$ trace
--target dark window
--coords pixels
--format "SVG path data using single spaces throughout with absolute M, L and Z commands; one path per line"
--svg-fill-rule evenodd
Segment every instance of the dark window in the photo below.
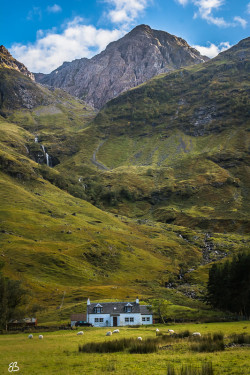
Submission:
M 102 307 L 95 307 L 94 309 L 94 313 L 102 313 Z
M 132 317 L 128 319 L 130 319 L 130 322 L 134 322 L 134 318 Z
M 142 317 L 142 321 L 145 321 L 145 317 Z
M 129 318 L 125 318 L 125 322 L 129 322 Z
M 125 312 L 129 313 L 132 312 L 132 307 L 130 306 L 125 306 Z
M 150 317 L 147 317 L 147 321 L 150 321 Z
M 99 321 L 102 322 L 103 322 L 103 318 L 100 318 Z

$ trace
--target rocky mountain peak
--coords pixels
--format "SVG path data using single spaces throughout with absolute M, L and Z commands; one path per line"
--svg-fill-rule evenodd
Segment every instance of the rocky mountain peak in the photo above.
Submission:
M 0 47 L 0 67 L 8 68 L 17 70 L 18 71 L 28 77 L 33 80 L 35 80 L 34 76 L 26 67 L 26 66 L 14 58 L 13 57 L 8 50 L 2 44 Z
M 36 80 L 40 83 L 63 88 L 71 94 L 82 99 L 92 106 L 98 109 L 102 107 L 110 100 L 117 96 L 121 93 L 145 82 L 156 75 L 172 71 L 179 68 L 203 62 L 208 60 L 208 58 L 200 55 L 198 51 L 188 45 L 186 41 L 166 32 L 152 29 L 147 25 L 138 25 L 122 38 L 109 44 L 104 51 L 90 59 L 85 58 L 72 61 L 71 63 L 65 63 L 60 67 L 48 75 L 36 74 Z

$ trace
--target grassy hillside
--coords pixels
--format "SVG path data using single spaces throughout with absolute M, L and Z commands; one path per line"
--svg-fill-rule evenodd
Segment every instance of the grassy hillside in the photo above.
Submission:
M 109 102 L 106 106 L 96 117 L 90 128 L 86 130 L 80 151 L 57 168 L 61 170 L 68 168 L 83 179 L 87 186 L 86 192 L 94 203 L 107 208 L 113 212 L 119 212 L 132 217 L 142 217 L 210 231 L 247 233 L 249 229 L 249 122 L 250 106 L 248 77 L 250 68 L 249 54 L 250 42 L 249 37 L 209 62 L 183 69 L 173 73 L 159 76 Z
M 249 162 L 248 83 L 246 78 L 248 70 L 248 39 L 236 48 L 221 55 L 213 61 L 153 79 L 149 83 L 127 93 L 109 103 L 96 117 L 93 110 L 64 92 L 39 86 L 15 70 L 0 68 L 1 96 L 0 137 L 1 259 L 4 263 L 4 273 L 11 278 L 22 280 L 29 293 L 26 309 L 39 312 L 40 321 L 66 320 L 71 312 L 81 311 L 83 299 L 125 299 L 163 297 L 171 301 L 172 314 L 176 317 L 207 317 L 214 315 L 202 301 L 211 261 L 221 261 L 239 251 L 249 249 Z M 45 151 L 52 158 L 54 167 L 47 167 Z M 214 90 L 217 80 L 221 84 Z

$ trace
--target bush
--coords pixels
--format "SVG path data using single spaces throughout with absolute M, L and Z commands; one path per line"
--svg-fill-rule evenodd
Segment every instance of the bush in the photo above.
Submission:
M 151 339 L 144 341 L 138 341 L 134 343 L 133 344 L 129 349 L 129 353 L 136 353 L 140 354 L 151 353 L 156 352 L 158 348 L 157 344 L 155 340 L 149 340 Z
M 121 339 L 117 340 L 109 341 L 98 343 L 93 342 L 85 344 L 81 346 L 79 344 L 79 352 L 92 353 L 111 353 L 115 352 L 124 351 L 125 349 L 130 347 L 135 339 Z
M 224 340 L 224 335 L 221 333 L 215 333 L 217 334 L 213 334 L 213 336 L 210 334 L 207 335 L 202 337 L 192 337 L 192 341 L 196 341 L 197 342 L 191 345 L 191 349 L 192 351 L 203 352 L 209 352 L 222 351 L 225 349 Z
M 182 367 L 178 373 L 172 365 L 169 365 L 167 371 L 167 375 L 214 375 L 212 364 L 211 362 L 207 362 L 202 364 L 202 368 L 201 369 L 190 366 L 182 366 Z
M 250 344 L 250 335 L 248 335 L 245 333 L 241 334 L 235 334 L 230 337 L 234 340 L 230 343 L 239 344 Z

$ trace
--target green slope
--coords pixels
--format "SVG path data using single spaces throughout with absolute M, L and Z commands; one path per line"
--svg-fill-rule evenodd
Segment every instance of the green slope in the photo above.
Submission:
M 4 273 L 11 278 L 20 279 L 30 291 L 27 309 L 40 310 L 44 320 L 66 318 L 72 310 L 81 311 L 81 301 L 89 296 L 93 299 L 107 298 L 122 299 L 157 297 L 165 297 L 174 304 L 188 307 L 195 316 L 208 315 L 208 307 L 199 299 L 203 294 L 211 261 L 220 261 L 236 252 L 249 248 L 249 164 L 248 81 L 248 39 L 236 47 L 208 63 L 156 78 L 112 101 L 91 121 L 96 114 L 82 102 L 59 90 L 50 89 L 37 85 L 28 78 L 11 69 L 0 69 L 1 116 L 0 129 L 1 259 L 4 263 Z M 53 169 L 36 162 L 42 146 L 57 162 Z M 213 89 L 217 79 L 224 83 L 222 88 Z M 64 292 L 66 292 L 63 310 L 59 309 Z M 215 109 L 211 116 L 211 99 Z
M 81 176 L 87 187 L 86 192 L 95 204 L 101 205 L 114 212 L 120 212 L 132 217 L 141 216 L 179 225 L 213 231 L 246 233 L 250 230 L 249 221 L 249 121 L 250 115 L 249 82 L 250 60 L 249 62 L 250 37 L 209 62 L 191 67 L 169 74 L 159 76 L 109 102 L 86 131 L 80 151 L 58 168 L 62 170 L 66 168 L 72 170 L 75 175 Z M 100 165 L 93 163 L 93 154 Z M 91 176 L 92 182 L 87 179 Z

